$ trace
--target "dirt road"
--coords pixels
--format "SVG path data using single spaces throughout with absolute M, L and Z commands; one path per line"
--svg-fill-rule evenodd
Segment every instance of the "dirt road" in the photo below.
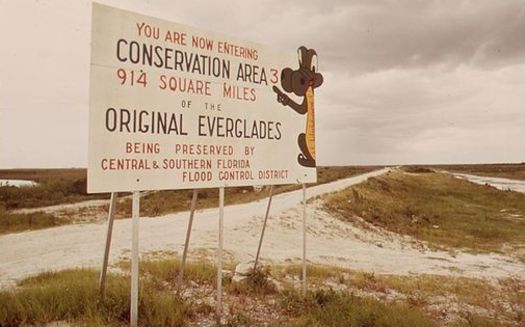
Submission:
M 307 257 L 312 262 L 380 273 L 405 274 L 429 273 L 493 278 L 525 275 L 525 265 L 496 254 L 475 255 L 460 253 L 454 257 L 447 252 L 422 251 L 420 244 L 411 239 L 383 231 L 363 229 L 333 218 L 321 208 L 319 199 L 309 203 Z M 45 271 L 77 267 L 97 267 L 101 263 L 107 224 L 77 224 L 36 231 L 0 236 L 0 286 L 5 287 L 24 277 Z M 273 200 L 271 212 L 261 256 L 266 260 L 270 258 L 275 263 L 298 262 L 302 252 L 302 208 L 301 204 L 302 190 L 276 195 Z M 252 259 L 256 251 L 266 205 L 266 199 L 245 204 L 225 207 L 224 236 L 224 246 L 226 251 L 240 261 Z M 187 212 L 152 218 L 140 218 L 140 253 L 161 250 L 173 250 L 179 252 L 183 246 L 188 217 Z M 195 216 L 191 245 L 192 249 L 216 250 L 217 241 L 218 209 L 199 210 Z M 115 220 L 111 257 L 113 262 L 122 256 L 128 256 L 131 242 L 131 219 Z M 336 191 L 361 182 L 369 177 L 386 173 L 388 169 L 373 172 L 309 188 L 307 194 L 310 199 L 326 193 Z

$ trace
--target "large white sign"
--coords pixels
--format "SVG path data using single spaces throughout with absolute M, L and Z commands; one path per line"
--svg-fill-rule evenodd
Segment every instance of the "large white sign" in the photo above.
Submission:
M 303 183 L 316 182 L 315 151 L 314 88 L 322 84 L 322 76 L 318 73 L 317 56 L 314 50 L 300 47 L 296 53 L 283 53 L 249 42 L 240 41 L 170 22 L 93 3 L 90 99 L 88 190 L 92 193 L 160 189 L 185 189 L 227 186 Z

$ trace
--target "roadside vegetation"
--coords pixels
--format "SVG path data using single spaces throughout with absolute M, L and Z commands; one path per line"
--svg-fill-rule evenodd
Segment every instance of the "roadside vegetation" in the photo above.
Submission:
M 359 319 L 359 314 L 353 317 L 344 317 L 344 309 L 352 312 L 350 308 L 326 311 L 319 314 L 315 309 L 304 311 L 299 319 L 305 325 L 340 326 L 344 325 L 377 326 L 401 325 L 405 323 L 396 321 L 401 316 L 405 318 L 404 322 L 410 321 L 409 325 L 440 326 L 522 326 L 525 322 L 525 281 L 514 278 L 507 278 L 496 280 L 490 280 L 460 277 L 429 275 L 424 274 L 416 276 L 381 275 L 365 272 L 359 272 L 330 266 L 314 265 L 308 267 L 308 282 L 316 291 L 309 296 L 321 296 L 321 303 L 324 298 L 356 296 L 358 300 L 371 298 L 388 305 L 388 309 L 377 309 L 385 315 L 380 318 L 371 313 L 370 320 L 361 320 L 359 324 L 351 323 L 348 319 Z M 278 276 L 286 276 L 300 273 L 301 265 L 279 266 Z M 316 323 L 317 316 L 324 317 L 324 323 Z M 367 308 L 360 307 L 362 313 L 367 313 Z M 314 294 L 321 291 L 320 295 Z
M 33 187 L 18 187 L 12 186 L 0 187 L 0 202 L 8 210 L 24 208 L 34 208 L 69 203 L 98 198 L 109 199 L 109 194 L 87 194 L 87 169 L 14 169 L 10 170 L 0 170 L 0 179 L 12 179 L 33 180 L 39 184 Z M 166 191 L 152 192 L 143 199 L 145 214 L 153 215 L 181 210 L 187 210 L 188 199 L 191 199 L 192 191 L 182 190 Z M 382 168 L 377 166 L 332 166 L 328 167 L 318 167 L 318 184 L 325 183 Z M 253 196 L 253 187 L 233 187 L 226 190 L 227 195 L 226 199 L 230 203 L 242 203 L 266 196 L 265 192 Z M 201 205 L 206 206 L 209 200 L 215 206 L 218 199 L 218 188 L 200 189 Z M 280 193 L 299 188 L 299 185 L 285 185 L 274 188 L 274 193 Z
M 74 223 L 82 223 L 98 221 L 105 219 L 109 205 L 97 207 L 81 207 L 74 209 L 55 210 L 44 213 L 37 210 L 41 207 L 97 199 L 109 199 L 109 194 L 98 194 L 90 195 L 86 193 L 86 169 L 18 169 L 16 170 L 0 170 L 0 179 L 14 179 L 35 180 L 39 185 L 32 187 L 0 187 L 0 234 L 39 229 Z M 141 215 L 153 217 L 165 214 L 189 210 L 193 191 L 189 190 L 169 190 L 163 191 L 145 192 L 141 200 Z M 343 167 L 318 167 L 318 184 L 326 183 L 351 176 L 368 172 L 380 168 L 375 166 L 347 166 Z M 226 189 L 226 205 L 244 203 L 268 197 L 268 187 L 256 193 L 253 187 L 235 187 Z M 199 190 L 198 209 L 214 207 L 218 206 L 218 188 L 213 188 Z M 123 192 L 117 207 L 117 218 L 128 218 L 131 214 L 131 199 Z M 282 193 L 300 188 L 300 185 L 283 185 L 274 187 L 274 194 Z M 17 209 L 27 209 L 35 208 L 36 211 L 18 212 Z
M 10 233 L 47 228 L 61 225 L 69 223 L 68 220 L 58 218 L 52 215 L 41 212 L 37 212 L 25 214 L 12 213 L 7 211 L 0 203 L 0 235 Z
M 385 327 L 406 326 L 426 326 L 430 327 L 436 324 L 420 310 L 409 305 L 408 303 L 400 301 L 388 301 L 382 302 L 370 297 L 361 297 L 345 292 L 338 292 L 331 290 L 319 290 L 308 292 L 305 297 L 296 291 L 285 292 L 281 300 L 283 305 L 286 309 L 296 320 L 296 325 L 301 326 L 381 326 Z
M 105 218 L 109 205 L 98 207 L 70 209 L 44 213 L 39 211 L 23 212 L 17 212 L 16 209 L 34 208 L 97 199 L 109 199 L 109 194 L 86 194 L 86 169 L 14 169 L 12 170 L 0 170 L 0 178 L 34 180 L 39 184 L 33 187 L 0 187 L 0 234 L 10 233 L 51 227 L 73 223 L 83 223 L 97 221 Z M 175 191 L 164 191 L 148 192 L 144 194 L 141 200 L 141 215 L 153 217 L 165 214 L 189 210 L 193 191 L 189 190 L 177 190 Z M 380 168 L 375 166 L 350 166 L 346 167 L 318 167 L 318 184 L 326 183 L 339 179 L 368 172 Z M 261 191 L 257 192 L 251 187 L 234 187 L 226 189 L 226 205 L 244 203 L 268 197 L 268 187 Z M 199 189 L 198 209 L 216 207 L 219 201 L 217 188 Z M 117 207 L 117 218 L 128 218 L 131 214 L 131 199 L 123 192 Z M 300 185 L 283 185 L 274 187 L 274 194 L 286 192 L 300 188 Z
M 391 173 L 369 179 L 365 182 L 342 191 L 330 194 L 325 197 L 325 207 L 340 219 L 359 223 L 360 219 L 372 224 L 399 234 L 409 235 L 423 241 L 427 241 L 431 247 L 443 249 L 459 249 L 474 252 L 486 252 L 509 253 L 525 261 L 524 245 L 525 241 L 525 194 L 511 191 L 502 191 L 487 185 L 479 185 L 445 174 L 428 172 L 417 174 L 406 174 L 399 170 Z
M 86 169 L 13 169 L 11 170 L 0 170 L 0 179 L 12 179 L 31 180 L 36 182 L 37 186 L 27 187 L 4 186 L 0 188 L 0 234 L 19 232 L 47 228 L 71 223 L 71 220 L 66 217 L 39 211 L 27 213 L 16 212 L 15 209 L 40 207 L 106 197 L 108 195 L 86 195 Z
M 129 324 L 129 295 L 130 283 L 129 278 L 121 275 L 109 274 L 104 300 L 100 300 L 97 287 L 98 275 L 95 270 L 80 270 L 76 269 L 52 273 L 47 273 L 22 281 L 16 290 L 0 292 L 0 325 L 7 326 L 41 325 L 57 321 L 63 321 L 77 325 L 95 326 L 122 325 Z M 140 324 L 151 326 L 182 326 L 189 312 L 187 305 L 175 294 L 157 286 L 146 280 L 142 280 L 139 309 L 140 313 Z
M 333 267 L 309 265 L 308 270 L 309 291 L 304 295 L 300 289 L 300 264 L 264 266 L 240 282 L 233 282 L 232 277 L 235 264 L 227 261 L 223 275 L 224 295 L 224 313 L 223 322 L 225 326 L 270 325 L 305 326 L 517 326 L 525 324 L 525 282 L 516 279 L 488 280 L 426 275 L 414 277 L 406 276 L 377 275 Z M 0 291 L 0 326 L 40 325 L 59 322 L 75 325 L 97 326 L 129 324 L 129 261 L 122 261 L 109 271 L 104 299 L 99 298 L 98 285 L 98 271 L 82 269 L 45 273 L 23 280 L 15 288 Z M 216 268 L 210 260 L 188 261 L 183 285 L 176 284 L 180 267 L 179 258 L 170 255 L 157 258 L 144 258 L 140 264 L 139 326 L 166 326 L 211 325 L 215 323 L 215 294 Z
M 3 204 L 7 210 L 23 208 L 31 208 L 49 206 L 59 204 L 76 202 L 84 200 L 100 198 L 108 198 L 107 194 L 100 194 L 88 195 L 86 192 L 86 169 L 15 169 L 11 170 L 0 170 L 0 179 L 11 179 L 32 180 L 39 184 L 32 187 L 18 187 L 12 186 L 0 187 L 0 204 Z

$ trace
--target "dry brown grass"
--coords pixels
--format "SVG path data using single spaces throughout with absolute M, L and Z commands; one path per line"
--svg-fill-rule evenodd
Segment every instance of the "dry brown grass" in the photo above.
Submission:
M 108 194 L 94 194 L 90 195 L 86 193 L 86 169 L 13 169 L 11 170 L 0 170 L 0 178 L 5 179 L 14 179 L 31 180 L 36 181 L 39 185 L 32 187 L 0 187 L 0 205 L 2 204 L 9 210 L 23 208 L 33 208 L 80 201 L 101 198 L 108 198 Z
M 325 285 L 339 285 L 347 294 L 364 295 L 370 296 L 383 303 L 406 303 L 412 308 L 417 308 L 439 326 L 522 326 L 525 322 L 525 281 L 517 278 L 505 278 L 497 280 L 491 280 L 461 277 L 431 275 L 425 274 L 414 276 L 386 275 L 355 271 L 338 267 L 315 265 L 308 265 L 308 277 L 309 285 L 315 289 L 331 289 Z M 288 265 L 273 267 L 280 279 L 290 276 L 300 276 L 301 265 Z
M 70 223 L 68 220 L 56 217 L 52 215 L 41 212 L 37 212 L 25 214 L 10 213 L 0 206 L 0 235 L 3 234 L 48 228 Z
M 342 219 L 351 221 L 358 216 L 373 224 L 396 233 L 409 235 L 421 240 L 429 242 L 431 246 L 444 249 L 451 248 L 464 249 L 473 252 L 490 252 L 509 253 L 520 248 L 525 242 L 525 194 L 509 191 L 501 191 L 493 187 L 471 183 L 467 181 L 454 178 L 450 175 L 434 173 L 416 174 L 405 174 L 400 171 L 372 178 L 366 182 L 336 193 L 326 196 L 325 203 L 326 208 Z
M 224 278 L 225 323 L 230 326 L 263 325 L 318 326 L 522 326 L 525 321 L 525 281 L 510 278 L 493 281 L 478 279 L 429 275 L 410 276 L 381 275 L 328 266 L 308 265 L 309 292 L 304 297 L 299 289 L 288 286 L 280 292 L 273 289 L 268 293 L 267 280 L 270 274 L 284 285 L 294 276 L 300 276 L 301 265 L 276 266 L 262 271 L 244 284 L 233 284 L 228 276 Z M 0 292 L 0 326 L 41 325 L 56 321 L 65 321 L 73 325 L 129 325 L 129 262 L 123 260 L 118 266 L 122 269 L 121 273 L 110 272 L 104 301 L 98 300 L 97 271 L 77 269 L 42 274 L 22 281 L 17 288 Z M 177 285 L 176 277 L 180 268 L 180 258 L 171 254 L 161 253 L 146 257 L 140 264 L 141 283 L 139 324 L 145 326 L 155 325 L 172 326 L 213 324 L 216 268 L 211 260 L 188 261 L 184 285 Z M 344 285 L 343 290 L 335 291 L 325 285 Z M 226 262 L 225 269 L 233 270 L 235 262 Z

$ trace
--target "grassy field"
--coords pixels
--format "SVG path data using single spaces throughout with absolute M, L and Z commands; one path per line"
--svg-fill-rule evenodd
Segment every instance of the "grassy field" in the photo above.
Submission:
M 453 172 L 477 175 L 483 176 L 507 178 L 512 179 L 525 180 L 525 162 L 520 164 L 486 164 L 464 165 L 446 165 L 428 166 L 424 166 L 426 167 Z
M 298 265 L 268 267 L 251 275 L 245 282 L 233 283 L 230 274 L 224 274 L 224 326 L 270 325 L 305 326 L 517 326 L 525 324 L 525 282 L 514 279 L 504 279 L 493 282 L 474 279 L 425 275 L 415 277 L 386 275 L 382 276 L 327 266 L 308 266 L 309 290 L 304 296 L 296 285 L 301 269 Z M 75 325 L 127 325 L 129 321 L 129 262 L 123 261 L 109 275 L 104 299 L 99 298 L 97 286 L 98 271 L 78 269 L 43 274 L 23 280 L 15 289 L 0 291 L 0 326 L 39 325 L 60 321 Z M 139 324 L 144 326 L 214 325 L 216 267 L 209 261 L 197 261 L 187 263 L 184 285 L 177 285 L 177 277 L 180 267 L 178 257 L 165 257 L 161 259 L 145 258 L 140 263 L 140 275 Z M 278 291 L 269 280 L 275 280 L 283 286 Z M 227 261 L 225 269 L 232 271 L 235 264 Z
M 130 284 L 129 279 L 121 275 L 109 274 L 107 282 L 107 287 L 104 300 L 100 302 L 97 286 L 98 275 L 96 271 L 88 270 L 69 270 L 53 273 L 47 273 L 22 281 L 16 290 L 0 292 L 0 323 L 4 326 L 41 325 L 55 321 L 66 321 L 75 325 L 124 325 L 129 324 L 129 292 Z M 147 280 L 142 280 L 139 309 L 141 313 L 140 324 L 154 326 L 183 326 L 189 311 L 187 305 L 177 295 L 154 284 Z
M 26 214 L 18 214 L 9 212 L 0 205 L 0 235 L 10 233 L 53 227 L 69 223 L 67 220 L 55 217 L 54 215 L 38 212 Z
M 86 169 L 15 169 L 11 170 L 0 170 L 0 179 L 12 179 L 33 180 L 39 184 L 33 187 L 0 187 L 0 205 L 3 204 L 7 210 L 22 208 L 30 208 L 47 206 L 65 203 L 70 203 L 85 200 L 99 198 L 108 198 L 108 194 L 98 194 L 90 195 L 86 193 Z
M 310 284 L 319 289 L 329 281 L 330 291 L 334 285 L 340 290 L 336 294 L 344 296 L 350 294 L 367 295 L 383 303 L 389 303 L 392 315 L 387 314 L 388 310 L 382 309 L 385 315 L 395 319 L 400 315 L 405 316 L 407 320 L 412 320 L 412 325 L 467 326 L 522 326 L 525 322 L 525 281 L 513 278 L 506 278 L 495 281 L 461 277 L 453 277 L 430 275 L 407 276 L 389 275 L 380 275 L 327 266 L 316 265 L 308 267 L 308 279 Z M 301 268 L 298 264 L 278 267 L 278 276 L 285 276 L 291 274 L 300 274 Z M 303 312 L 303 319 L 315 325 L 315 320 L 310 320 L 317 315 L 315 311 Z M 327 319 L 336 319 L 343 314 L 334 310 Z M 336 326 L 347 325 L 340 319 L 337 323 L 326 323 L 317 325 L 331 325 Z M 377 322 L 362 325 L 381 326 L 390 324 L 386 322 Z M 405 304 L 409 307 L 419 311 L 406 311 Z M 326 312 L 322 312 L 321 316 L 326 316 Z
M 47 228 L 70 223 L 70 220 L 63 217 L 58 217 L 52 214 L 37 212 L 25 214 L 19 213 L 13 213 L 12 210 L 22 208 L 32 208 L 99 198 L 107 198 L 107 195 L 90 195 L 86 194 L 86 169 L 15 169 L 11 170 L 0 170 L 0 179 L 12 179 L 33 180 L 39 184 L 33 187 L 0 187 L 0 234 Z
M 370 326 L 379 323 L 383 326 L 433 326 L 433 321 L 417 308 L 411 308 L 408 303 L 401 301 L 385 303 L 371 297 L 357 297 L 349 293 L 339 293 L 314 289 L 303 297 L 300 292 L 290 288 L 280 293 L 273 289 L 267 292 L 262 291 L 261 280 L 266 280 L 267 275 L 257 278 L 251 278 L 242 283 L 231 283 L 231 277 L 224 278 L 224 288 L 227 305 L 224 311 L 226 326 L 260 325 L 264 323 L 271 325 L 308 326 L 316 325 L 329 326 Z M 5 326 L 44 324 L 56 321 L 65 321 L 72 324 L 99 325 L 127 325 L 129 321 L 129 277 L 121 274 L 110 274 L 104 299 L 100 300 L 98 296 L 96 271 L 77 269 L 39 275 L 22 281 L 16 289 L 0 292 L 0 325 Z M 182 326 L 200 323 L 212 325 L 214 320 L 215 282 L 215 266 L 209 262 L 190 263 L 186 270 L 186 285 L 182 288 L 175 283 L 179 268 L 177 259 L 142 261 L 141 266 L 141 289 L 139 301 L 139 324 L 143 326 Z M 248 310 L 253 305 L 257 305 L 258 309 Z
M 406 326 L 435 326 L 434 322 L 420 310 L 415 308 L 406 302 L 400 301 L 386 301 L 382 302 L 370 297 L 361 297 L 345 292 L 336 292 L 332 290 L 320 290 L 307 293 L 305 297 L 296 291 L 285 292 L 281 301 L 281 305 L 284 306 L 289 314 L 296 319 L 296 325 L 301 326 L 381 326 L 385 327 Z
M 360 217 L 370 223 L 396 233 L 408 235 L 430 243 L 433 247 L 446 249 L 450 248 L 463 249 L 473 252 L 489 252 L 512 253 L 525 261 L 524 243 L 525 245 L 525 194 L 509 191 L 501 191 L 489 186 L 473 184 L 467 181 L 454 178 L 447 174 L 431 173 L 409 174 L 398 171 L 370 179 L 363 183 L 325 197 L 325 207 L 343 220 L 356 221 L 355 216 Z
M 86 179 L 87 173 L 86 169 L 12 169 L 10 170 L 0 170 L 0 179 L 19 179 L 36 181 L 39 185 L 35 187 L 0 187 L 0 204 L 4 204 L 5 208 L 9 210 L 20 208 L 30 208 L 48 206 L 57 204 L 70 203 L 88 199 L 103 198 L 109 198 L 109 194 L 86 194 Z M 318 167 L 318 184 L 326 183 L 332 181 L 381 168 L 377 166 L 331 166 L 329 167 Z M 157 211 L 166 212 L 171 210 L 168 204 L 154 204 L 158 201 L 163 202 L 168 199 L 184 200 L 191 197 L 191 191 L 160 191 L 150 197 L 150 207 L 145 209 L 151 212 Z M 233 201 L 238 202 L 245 201 L 244 197 L 237 199 L 240 194 L 253 191 L 253 187 L 234 187 L 226 189 Z M 218 192 L 216 188 L 202 189 L 200 196 L 204 199 L 214 196 Z M 276 186 L 275 193 L 299 188 L 297 185 Z

